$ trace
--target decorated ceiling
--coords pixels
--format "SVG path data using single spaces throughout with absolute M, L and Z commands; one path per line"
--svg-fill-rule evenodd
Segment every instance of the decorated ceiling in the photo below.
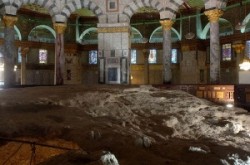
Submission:
M 180 8 L 180 12 L 186 13 L 191 11 L 198 10 L 204 8 L 204 0 L 187 0 L 184 3 Z M 44 14 L 48 14 L 48 10 L 39 6 L 40 5 L 32 4 L 26 4 L 28 5 L 23 5 L 22 8 L 33 11 L 34 12 L 42 13 Z M 74 12 L 74 14 L 76 14 L 80 16 L 95 16 L 93 12 L 87 9 L 80 9 Z M 141 8 L 136 12 L 141 13 L 157 12 L 157 10 L 150 7 L 145 7 Z M 231 5 L 237 3 L 249 1 L 247 0 L 228 0 L 228 5 Z

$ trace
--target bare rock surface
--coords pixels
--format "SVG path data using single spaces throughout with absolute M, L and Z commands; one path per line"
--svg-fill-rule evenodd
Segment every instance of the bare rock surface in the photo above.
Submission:
M 182 91 L 157 89 L 151 86 L 130 86 L 106 85 L 92 86 L 74 85 L 66 86 L 42 87 L 35 87 L 4 89 L 0 91 L 0 136 L 6 138 L 21 138 L 25 137 L 39 139 L 43 141 L 54 139 L 63 139 L 78 145 L 82 152 L 76 151 L 69 151 L 49 158 L 39 163 L 43 165 L 48 164 L 58 164 L 62 165 L 71 164 L 102 164 L 101 158 L 105 153 L 111 153 L 116 157 L 119 164 L 130 165 L 158 164 L 185 165 L 192 164 L 196 165 L 205 164 L 211 165 L 224 164 L 233 164 L 236 160 L 231 158 L 233 154 L 237 154 L 239 159 L 247 163 L 250 153 L 250 115 L 246 110 L 234 107 L 230 109 L 193 96 Z M 0 140 L 1 148 L 0 155 L 9 149 L 2 149 L 11 142 Z M 0 162 L 5 158 L 0 158 Z

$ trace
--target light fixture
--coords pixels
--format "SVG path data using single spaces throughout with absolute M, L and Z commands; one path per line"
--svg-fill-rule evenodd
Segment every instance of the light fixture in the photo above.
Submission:
M 250 63 L 249 58 L 246 52 L 246 47 L 245 50 L 245 55 L 242 63 L 240 64 L 239 65 L 240 69 L 243 70 L 247 71 L 250 70 Z M 246 36 L 246 31 L 244 32 L 245 44 L 247 43 Z
M 17 65 L 14 65 L 14 72 L 18 71 L 17 70 Z
M 144 26 L 143 28 L 144 32 L 143 36 L 144 35 L 141 39 L 141 43 L 147 43 L 148 42 L 148 38 L 144 37 L 146 36 L 146 34 L 145 30 L 146 32 L 145 28 L 145 22 L 143 22 L 143 26 Z
M 245 24 L 239 21 L 236 25 L 235 28 L 235 30 L 240 30 L 244 28 L 245 26 Z M 240 8 L 239 15 L 239 19 L 243 18 L 242 17 L 241 14 L 242 16 L 242 1 L 240 1 Z
M 244 28 L 245 26 L 243 23 L 239 22 L 238 23 L 235 27 L 235 30 L 240 30 Z
M 239 65 L 240 69 L 243 70 L 248 71 L 250 68 L 250 63 L 248 58 L 244 58 L 242 63 L 240 64 Z
M 235 106 L 231 103 L 227 103 L 226 106 L 228 108 L 233 108 Z
M 1 63 L 0 66 L 0 71 L 4 71 L 4 63 Z
M 191 27 L 190 22 L 190 17 L 189 15 L 189 31 L 185 36 L 186 39 L 192 39 L 196 36 L 195 35 L 194 33 L 190 31 L 191 30 L 190 25 Z

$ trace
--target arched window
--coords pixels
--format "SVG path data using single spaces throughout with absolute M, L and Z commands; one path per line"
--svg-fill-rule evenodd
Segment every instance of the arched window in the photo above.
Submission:
M 246 41 L 245 53 L 246 51 L 245 56 L 247 56 L 249 59 L 250 57 L 250 40 Z
M 131 64 L 136 64 L 137 60 L 136 61 L 137 57 L 136 51 L 137 50 L 133 49 L 131 51 Z
M 232 47 L 231 43 L 225 43 L 227 44 L 223 44 L 222 47 L 222 61 L 231 61 L 232 59 Z
M 172 49 L 171 56 L 171 63 L 175 64 L 178 63 L 178 58 L 177 49 Z
M 89 64 L 97 64 L 97 50 L 92 50 L 90 51 L 89 52 Z
M 148 62 L 152 64 L 152 63 L 156 63 L 156 49 L 150 49 L 149 57 L 148 58 Z
M 4 58 L 2 53 L 0 53 L 0 85 L 4 85 Z
M 48 60 L 47 61 L 48 55 L 47 54 L 47 50 L 43 49 L 39 49 L 39 64 L 47 64 Z

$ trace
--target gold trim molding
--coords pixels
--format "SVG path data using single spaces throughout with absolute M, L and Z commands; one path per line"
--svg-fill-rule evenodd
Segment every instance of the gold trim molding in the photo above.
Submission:
M 159 65 L 155 64 L 154 65 L 150 65 L 149 68 L 149 70 L 156 71 L 158 70 L 161 71 L 163 70 L 163 66 L 161 63 L 160 65 L 158 64 Z
M 208 10 L 203 13 L 208 17 L 208 20 L 212 23 L 218 22 L 219 18 L 223 15 L 224 12 L 222 10 L 218 9 L 214 9 L 212 10 Z
M 118 33 L 125 32 L 129 33 L 130 32 L 130 28 L 128 27 L 99 27 L 98 29 L 98 33 Z
M 144 65 L 138 65 L 134 64 L 136 65 L 130 65 L 131 72 L 132 71 L 143 71 L 144 69 Z
M 5 27 L 12 28 L 13 28 L 18 19 L 17 16 L 13 16 L 5 15 L 3 16 L 3 20 Z
M 65 23 L 53 23 L 53 26 L 57 34 L 63 34 L 64 33 L 67 26 L 67 24 Z
M 160 22 L 162 26 L 163 30 L 171 30 L 172 26 L 174 23 L 174 21 L 170 20 L 161 20 Z

